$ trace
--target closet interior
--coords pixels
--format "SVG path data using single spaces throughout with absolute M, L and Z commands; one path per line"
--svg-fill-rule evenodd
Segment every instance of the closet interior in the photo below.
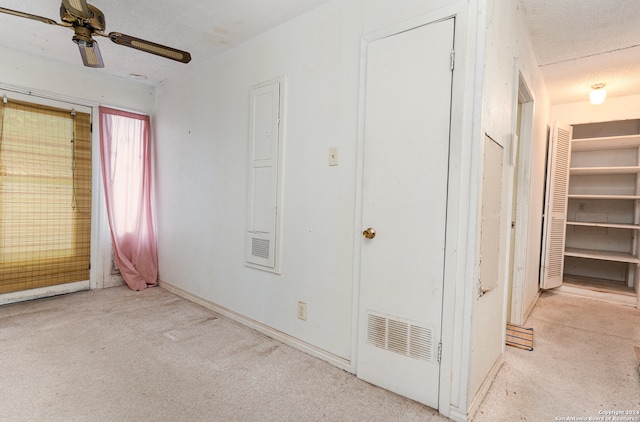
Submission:
M 573 125 L 570 165 L 564 258 L 564 285 L 614 295 L 623 302 L 637 305 L 640 279 L 639 271 L 640 199 L 640 119 Z

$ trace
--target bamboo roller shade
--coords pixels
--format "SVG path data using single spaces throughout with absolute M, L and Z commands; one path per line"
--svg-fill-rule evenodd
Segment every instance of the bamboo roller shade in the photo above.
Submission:
M 91 147 L 90 114 L 81 113 L 9 100 L 0 110 L 0 293 L 43 287 L 89 279 L 91 212 Z

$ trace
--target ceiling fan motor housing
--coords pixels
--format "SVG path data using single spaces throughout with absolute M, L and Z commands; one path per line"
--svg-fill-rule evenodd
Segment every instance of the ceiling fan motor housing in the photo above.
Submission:
M 72 39 L 76 44 L 80 44 L 89 46 L 93 45 L 92 32 L 89 28 L 81 26 L 74 26 L 74 35 Z
M 69 23 L 76 27 L 82 26 L 88 28 L 92 32 L 97 31 L 104 32 L 106 28 L 106 22 L 105 15 L 99 9 L 92 5 L 88 4 L 87 5 L 89 12 L 89 18 L 87 19 L 71 14 L 64 6 L 64 4 L 61 4 L 60 11 L 61 20 Z

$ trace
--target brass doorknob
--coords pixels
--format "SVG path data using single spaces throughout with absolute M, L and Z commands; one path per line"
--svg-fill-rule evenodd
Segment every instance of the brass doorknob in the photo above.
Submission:
M 363 236 L 368 239 L 372 239 L 375 238 L 376 234 L 376 232 L 374 228 L 368 228 L 362 232 Z

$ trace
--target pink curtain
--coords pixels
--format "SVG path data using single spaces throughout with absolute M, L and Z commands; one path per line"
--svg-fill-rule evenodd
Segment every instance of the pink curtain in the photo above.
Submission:
M 99 111 L 100 121 L 100 138 L 102 170 L 108 217 L 116 262 L 127 285 L 133 290 L 141 290 L 157 284 L 158 272 L 156 239 L 151 208 L 151 185 L 150 120 L 148 116 L 101 107 Z

